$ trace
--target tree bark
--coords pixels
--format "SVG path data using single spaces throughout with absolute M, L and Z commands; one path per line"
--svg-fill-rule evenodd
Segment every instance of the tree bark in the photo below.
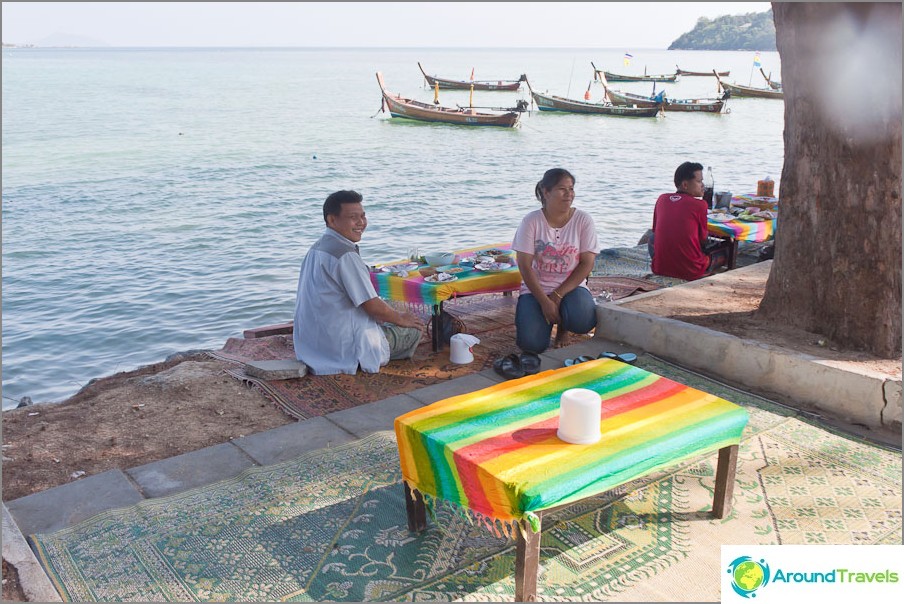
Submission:
M 884 358 L 899 357 L 902 347 L 902 278 L 901 187 L 902 183 L 901 60 L 901 3 L 772 3 L 773 7 L 784 94 L 784 162 L 781 179 L 780 208 L 773 265 L 758 313 L 771 319 L 823 335 L 844 348 L 869 351 Z

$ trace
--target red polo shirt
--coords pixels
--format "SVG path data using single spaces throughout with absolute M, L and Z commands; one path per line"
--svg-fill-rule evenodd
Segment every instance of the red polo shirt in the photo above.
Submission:
M 653 219 L 654 245 L 654 256 L 652 262 L 652 270 L 654 274 L 679 278 L 687 280 L 694 280 L 704 276 L 709 266 L 709 258 L 702 252 L 702 247 L 707 237 L 707 203 L 701 199 L 682 193 L 661 194 L 655 205 Z

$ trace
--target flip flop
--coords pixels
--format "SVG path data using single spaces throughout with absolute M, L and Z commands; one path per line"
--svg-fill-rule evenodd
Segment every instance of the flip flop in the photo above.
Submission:
M 536 353 L 526 352 L 522 352 L 519 358 L 521 368 L 526 375 L 532 375 L 539 372 L 541 363 L 540 357 Z
M 619 354 L 612 352 L 604 352 L 597 358 L 604 359 L 602 358 L 617 360 L 624 363 L 633 365 L 637 359 L 637 355 L 631 352 Z
M 494 361 L 493 367 L 496 372 L 507 379 L 515 379 L 525 376 L 525 372 L 521 365 L 519 354 L 511 354 Z
M 585 362 L 595 360 L 592 356 L 582 355 L 573 359 L 567 359 L 563 362 L 565 366 L 571 366 Z

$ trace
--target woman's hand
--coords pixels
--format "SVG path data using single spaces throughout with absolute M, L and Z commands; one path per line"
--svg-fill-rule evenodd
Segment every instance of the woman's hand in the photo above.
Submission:
M 560 319 L 559 314 L 559 300 L 552 293 L 547 296 L 538 298 L 544 317 L 549 323 L 554 324 L 559 323 Z

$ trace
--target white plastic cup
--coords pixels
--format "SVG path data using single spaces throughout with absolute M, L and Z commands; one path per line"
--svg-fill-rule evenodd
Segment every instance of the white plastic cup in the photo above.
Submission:
M 575 388 L 564 391 L 560 399 L 559 425 L 557 435 L 559 439 L 574 444 L 591 444 L 597 442 L 601 437 L 600 423 L 601 419 L 601 398 L 599 394 L 592 390 L 581 388 Z

